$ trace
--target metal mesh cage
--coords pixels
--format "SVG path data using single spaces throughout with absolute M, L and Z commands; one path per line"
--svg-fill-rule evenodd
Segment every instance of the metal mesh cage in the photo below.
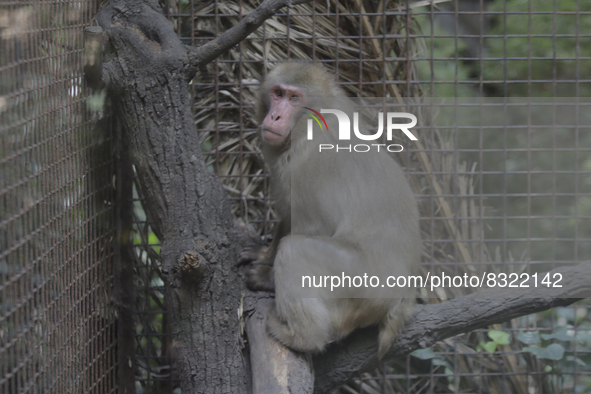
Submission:
M 75 2 L 3 2 L 0 9 L 0 393 L 107 393 L 116 391 L 116 318 L 112 310 L 111 294 L 114 283 L 113 263 L 115 256 L 114 242 L 116 235 L 113 175 L 115 170 L 113 151 L 114 141 L 108 130 L 96 122 L 101 116 L 87 105 L 93 99 L 83 85 L 81 53 L 83 29 L 96 11 L 97 2 L 92 1 Z
M 258 146 L 257 128 L 252 107 L 259 79 L 276 63 L 288 59 L 308 59 L 324 63 L 351 97 L 439 97 L 474 98 L 588 97 L 587 64 L 590 58 L 587 36 L 582 28 L 591 11 L 580 1 L 437 1 L 369 2 L 357 0 L 319 2 L 293 7 L 275 16 L 236 47 L 210 65 L 192 83 L 195 100 L 195 121 L 210 170 L 218 173 L 233 202 L 233 213 L 255 226 L 263 239 L 269 238 L 276 218 L 268 192 L 268 182 Z M 568 128 L 548 127 L 544 130 L 506 122 L 504 129 L 485 126 L 467 128 L 456 118 L 448 125 L 421 129 L 423 145 L 399 158 L 405 166 L 419 200 L 424 244 L 424 268 L 434 272 L 463 273 L 476 261 L 498 270 L 531 272 L 589 259 L 589 182 L 590 141 L 584 122 Z M 386 364 L 341 388 L 342 392 L 531 392 L 584 391 L 589 384 L 589 306 L 584 302 L 441 341 L 424 353 Z M 256 1 L 166 2 L 168 15 L 185 44 L 201 45 L 229 28 L 256 7 Z M 549 339 L 534 343 L 544 349 L 556 342 L 566 351 L 562 357 L 550 360 L 528 349 L 527 335 L 545 335 L 558 332 L 569 334 L 561 340 Z M 508 337 L 509 345 L 496 345 L 492 353 L 483 349 L 499 331 Z M 560 105 L 546 109 L 560 117 Z M 441 299 L 463 293 L 451 291 Z M 488 112 L 485 104 L 479 111 Z
M 591 134 L 584 118 L 590 94 L 591 34 L 586 34 L 591 7 L 581 0 L 468 0 L 400 1 L 330 0 L 295 6 L 269 19 L 261 28 L 206 68 L 191 82 L 196 127 L 209 169 L 219 175 L 232 202 L 233 214 L 254 226 L 263 240 L 268 240 L 276 220 L 258 140 L 253 104 L 259 80 L 278 62 L 288 59 L 308 59 L 323 63 L 350 96 L 411 98 L 446 97 L 457 105 L 480 103 L 472 123 L 466 126 L 459 110 L 445 118 L 435 104 L 424 111 L 426 119 L 437 113 L 439 123 L 422 122 L 420 144 L 396 158 L 404 165 L 420 205 L 424 270 L 458 275 L 485 267 L 495 272 L 528 273 L 591 259 Z M 97 2 L 6 2 L 0 9 L 0 392 L 114 392 L 125 377 L 115 371 L 124 363 L 133 371 L 137 392 L 173 393 L 179 385 L 172 366 L 171 340 L 159 266 L 159 243 L 142 208 L 141 188 L 129 189 L 124 203 L 114 189 L 120 180 L 115 133 L 103 107 L 103 94 L 90 95 L 83 84 L 81 71 L 82 31 L 96 11 Z M 340 392 L 391 393 L 497 392 L 524 393 L 587 392 L 591 386 L 591 324 L 588 300 L 569 307 L 529 316 L 441 341 L 420 353 L 384 364 L 340 388 Z M 253 1 L 162 1 L 162 5 L 184 43 L 199 46 L 231 27 L 260 3 Z M 133 269 L 133 285 L 121 289 L 134 312 L 130 320 L 114 312 L 112 301 L 120 267 Z M 131 201 L 136 209 L 128 224 L 133 231 L 133 247 L 121 254 L 114 244 L 121 236 L 121 211 Z M 545 99 L 548 106 L 523 119 L 512 116 L 512 105 L 533 105 Z M 464 291 L 449 291 L 419 295 L 423 302 L 443 301 Z M 559 97 L 578 108 L 567 125 Z M 132 351 L 115 346 L 121 335 L 135 338 Z M 484 121 L 490 113 L 504 120 L 499 128 Z M 495 97 L 504 109 L 493 107 Z

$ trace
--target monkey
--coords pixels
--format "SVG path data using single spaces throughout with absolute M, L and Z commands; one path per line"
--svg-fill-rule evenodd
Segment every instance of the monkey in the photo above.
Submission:
M 331 295 L 323 293 L 306 297 L 306 289 L 302 289 L 302 276 L 317 273 L 325 275 L 362 275 L 366 273 L 384 278 L 390 275 L 416 275 L 419 268 L 421 246 L 418 207 L 413 193 L 402 169 L 388 153 L 318 152 L 318 142 L 335 143 L 338 126 L 335 116 L 325 115 L 326 131 L 314 134 L 314 145 L 307 138 L 307 116 L 303 115 L 303 108 L 351 108 L 350 100 L 323 66 L 314 63 L 286 62 L 274 68 L 261 83 L 256 109 L 260 130 L 263 158 L 269 169 L 272 197 L 280 220 L 271 245 L 267 248 L 252 246 L 243 249 L 238 258 L 238 264 L 252 263 L 245 282 L 251 290 L 275 291 L 275 310 L 267 318 L 267 331 L 277 340 L 291 349 L 307 353 L 321 353 L 328 344 L 344 338 L 357 328 L 378 324 L 378 358 L 382 358 L 410 316 L 415 300 L 414 296 L 400 298 L 351 296 L 346 289 Z

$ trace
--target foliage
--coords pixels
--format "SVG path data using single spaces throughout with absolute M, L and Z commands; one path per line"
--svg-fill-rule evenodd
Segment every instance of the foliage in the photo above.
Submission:
M 591 11 L 591 3 L 577 0 L 537 0 L 533 2 L 518 0 L 492 1 L 487 11 L 496 12 L 491 18 L 491 28 L 486 43 L 486 50 L 490 58 L 501 57 L 508 59 L 501 68 L 497 61 L 492 60 L 484 62 L 483 72 L 487 80 L 516 81 L 526 80 L 532 83 L 514 83 L 506 92 L 498 91 L 509 96 L 552 97 L 571 97 L 578 96 L 589 97 L 591 93 L 591 85 L 583 83 L 573 83 L 574 80 L 590 80 L 591 70 L 588 66 L 588 60 L 578 60 L 591 55 L 591 40 L 586 37 L 580 37 L 581 32 L 589 31 L 591 20 L 585 13 Z
M 481 350 L 485 350 L 491 354 L 493 354 L 499 345 L 508 345 L 510 342 L 510 334 L 504 331 L 496 330 L 492 330 L 488 332 L 488 337 L 492 340 L 488 342 L 481 341 L 476 349 Z

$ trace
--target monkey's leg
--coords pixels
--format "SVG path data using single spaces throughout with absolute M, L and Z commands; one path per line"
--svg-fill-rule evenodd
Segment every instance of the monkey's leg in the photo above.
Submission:
M 248 288 L 255 291 L 275 291 L 275 283 L 274 272 L 273 267 L 265 264 L 257 264 L 250 269 L 247 274 L 247 278 L 246 283 Z
M 352 269 L 362 261 L 358 249 L 348 242 L 327 237 L 309 237 L 290 234 L 281 241 L 275 262 L 276 304 L 277 315 L 271 316 L 268 320 L 267 326 L 270 333 L 283 344 L 293 349 L 305 352 L 320 352 L 329 343 L 345 336 L 354 328 L 343 318 L 342 309 L 347 306 L 350 300 L 337 298 L 332 294 L 325 293 L 331 289 L 314 290 L 302 288 L 302 275 L 334 275 Z
M 308 298 L 310 299 L 303 299 L 295 300 L 291 307 L 299 309 L 299 311 L 294 313 L 288 322 L 279 317 L 276 311 L 272 311 L 267 318 L 267 329 L 271 335 L 284 345 L 295 350 L 308 353 L 317 353 L 322 351 L 326 345 L 332 341 L 330 326 L 330 321 L 329 312 L 324 304 L 317 299 Z
M 254 263 L 258 264 L 262 263 L 266 260 L 267 256 L 267 252 L 269 248 L 262 245 L 249 245 L 242 249 L 242 250 L 239 254 L 238 258 L 237 265 L 242 265 L 250 263 Z

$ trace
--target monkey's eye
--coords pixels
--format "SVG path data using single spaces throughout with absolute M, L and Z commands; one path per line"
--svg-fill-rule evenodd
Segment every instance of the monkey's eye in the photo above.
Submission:
M 282 91 L 279 89 L 278 88 L 275 92 L 275 95 L 279 97 L 282 97 Z
M 299 96 L 293 96 L 290 98 L 292 102 L 299 102 L 300 99 Z

